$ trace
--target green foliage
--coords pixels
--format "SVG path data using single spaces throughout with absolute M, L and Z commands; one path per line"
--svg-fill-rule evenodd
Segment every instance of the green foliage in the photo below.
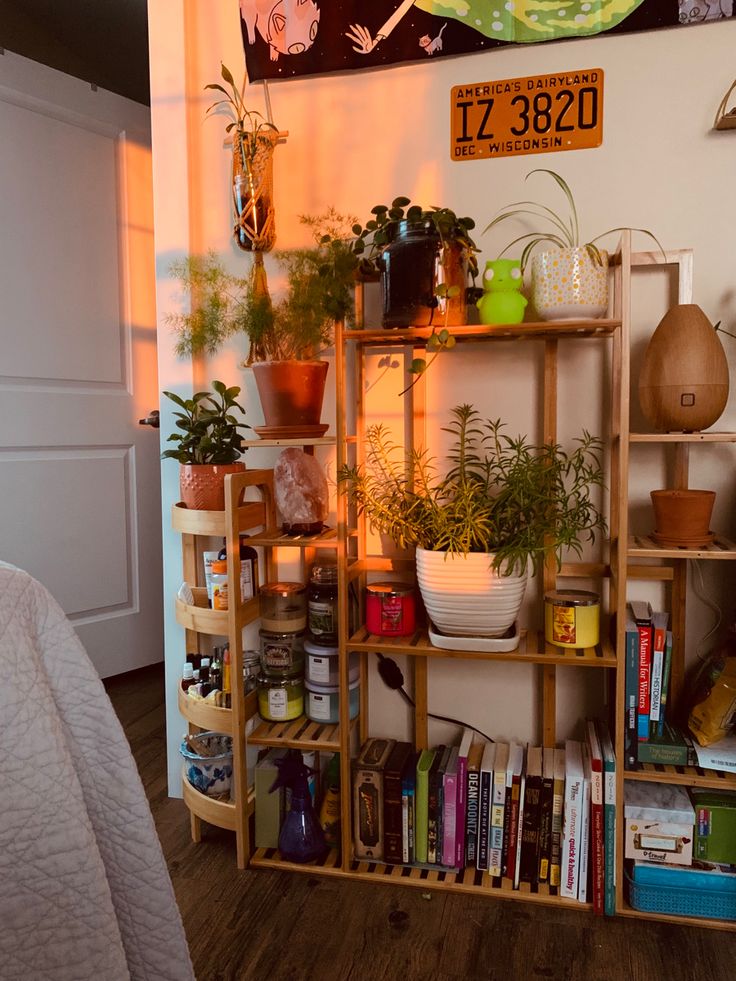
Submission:
M 416 376 L 413 382 L 404 389 L 399 395 L 403 395 L 413 387 L 419 379 L 428 369 L 442 350 L 452 349 L 456 343 L 456 338 L 448 331 L 447 322 L 449 314 L 449 300 L 459 294 L 459 287 L 439 284 L 435 293 L 438 299 L 445 299 L 445 315 L 443 328 L 438 332 L 433 324 L 432 331 L 426 342 L 425 347 L 426 352 L 433 355 L 428 363 L 425 358 L 414 358 L 407 372 Z
M 507 437 L 500 420 L 483 420 L 473 407 L 465 403 L 452 409 L 452 422 L 443 429 L 455 438 L 449 455 L 450 466 L 444 476 L 438 474 L 436 463 L 425 451 L 414 450 L 407 455 L 393 443 L 384 425 L 375 424 L 366 431 L 366 465 L 342 468 L 339 475 L 342 488 L 375 530 L 389 535 L 399 547 L 419 547 L 434 551 L 495 552 L 494 565 L 511 571 L 529 562 L 536 572 L 547 554 L 554 553 L 560 565 L 563 549 L 582 554 L 582 540 L 594 541 L 596 530 L 605 530 L 605 521 L 591 496 L 594 487 L 602 487 L 601 440 L 584 431 L 569 454 L 558 444 L 530 445 L 525 437 Z
M 517 243 L 525 242 L 521 257 L 521 270 L 524 271 L 533 250 L 545 243 L 553 248 L 581 248 L 581 241 L 578 214 L 573 195 L 566 181 L 554 171 L 542 168 L 529 171 L 525 179 L 536 173 L 542 173 L 550 175 L 564 194 L 567 207 L 565 212 L 558 212 L 546 206 L 527 200 L 516 202 L 501 210 L 484 229 L 484 234 L 502 222 L 524 216 L 531 216 L 547 225 L 545 230 L 532 232 L 519 236 L 509 243 L 499 254 L 500 257 Z M 632 228 L 622 226 L 607 230 L 589 241 L 582 244 L 594 262 L 601 264 L 600 250 L 595 243 L 605 236 L 614 232 L 626 230 L 642 232 L 653 240 L 664 254 L 661 244 L 654 234 L 646 229 Z
M 237 462 L 242 452 L 242 437 L 238 430 L 250 427 L 240 421 L 231 411 L 236 408 L 245 411 L 237 400 L 241 390 L 239 386 L 227 387 L 220 381 L 212 381 L 213 394 L 205 391 L 195 393 L 191 399 L 184 399 L 172 392 L 164 391 L 164 395 L 182 410 L 174 413 L 177 431 L 168 436 L 167 442 L 175 443 L 176 447 L 162 452 L 162 458 L 174 458 L 183 464 L 227 464 Z
M 183 291 L 190 301 L 191 312 L 171 315 L 166 320 L 178 336 L 176 351 L 179 356 L 214 353 L 228 337 L 242 333 L 249 339 L 250 347 L 247 362 L 313 358 L 332 343 L 335 320 L 353 321 L 353 290 L 356 261 L 352 251 L 348 225 L 352 221 L 330 209 L 321 216 L 302 216 L 300 220 L 311 229 L 315 245 L 306 248 L 277 252 L 274 256 L 287 275 L 287 293 L 274 304 L 268 293 L 260 257 L 256 256 L 250 276 L 242 277 L 228 273 L 221 259 L 213 251 L 203 257 L 192 256 L 171 265 L 171 273 L 180 280 Z
M 245 108 L 244 93 L 247 79 L 245 76 L 240 90 L 236 87 L 232 74 L 227 67 L 221 64 L 221 75 L 228 88 L 216 83 L 209 84 L 204 87 L 219 92 L 226 96 L 208 107 L 206 114 L 223 114 L 231 120 L 226 127 L 226 133 L 233 133 L 234 143 L 240 154 L 243 170 L 247 173 L 251 173 L 252 164 L 260 147 L 272 145 L 278 128 L 264 118 L 261 113 Z
M 356 222 L 351 228 L 356 237 L 352 248 L 359 261 L 359 269 L 365 276 L 375 275 L 378 271 L 377 259 L 394 235 L 401 221 L 428 222 L 433 226 L 440 238 L 443 248 L 450 242 L 461 245 L 473 278 L 479 273 L 476 254 L 479 250 L 470 235 L 476 221 L 469 217 L 459 217 L 451 209 L 432 206 L 429 210 L 417 205 L 411 205 L 409 197 L 401 196 L 394 199 L 391 206 L 377 205 L 371 209 L 372 218 L 367 221 L 364 227 Z

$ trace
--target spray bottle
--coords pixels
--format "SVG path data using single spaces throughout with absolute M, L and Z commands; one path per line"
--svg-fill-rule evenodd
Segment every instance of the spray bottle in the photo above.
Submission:
M 305 765 L 301 753 L 296 750 L 289 750 L 284 757 L 275 762 L 280 772 L 270 789 L 270 793 L 281 787 L 288 788 L 291 792 L 290 808 L 283 821 L 278 840 L 278 848 L 283 859 L 299 863 L 305 863 L 322 858 L 328 850 L 320 823 L 314 811 L 308 785 L 308 779 L 312 771 Z

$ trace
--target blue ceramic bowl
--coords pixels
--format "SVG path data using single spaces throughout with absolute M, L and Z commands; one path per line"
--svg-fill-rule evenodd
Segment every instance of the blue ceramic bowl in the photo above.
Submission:
M 189 737 L 189 743 L 206 749 L 214 755 L 202 756 L 192 751 L 183 740 L 180 746 L 180 753 L 185 762 L 185 773 L 188 780 L 199 792 L 211 796 L 221 795 L 229 792 L 232 778 L 232 737 L 226 734 L 215 732 L 205 732 Z

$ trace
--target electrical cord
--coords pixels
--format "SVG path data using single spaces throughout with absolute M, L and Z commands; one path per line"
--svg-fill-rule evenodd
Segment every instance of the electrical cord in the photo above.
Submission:
M 398 691 L 401 696 L 413 709 L 417 706 L 404 687 L 404 677 L 396 662 L 380 653 L 375 652 L 379 660 L 378 669 L 379 676 L 390 689 Z M 469 728 L 490 742 L 495 742 L 494 739 L 475 726 L 457 719 L 428 712 L 427 716 L 435 720 L 446 722 Z
M 699 641 L 696 646 L 696 655 L 701 661 L 705 660 L 703 652 L 703 648 L 707 640 L 717 631 L 721 624 L 722 620 L 722 612 L 719 606 L 711 599 L 706 594 L 706 592 L 702 568 L 701 560 L 695 560 L 694 567 L 697 576 L 693 576 L 692 581 L 692 588 L 695 595 L 700 599 L 703 604 L 711 610 L 715 616 L 715 622 L 713 626 Z

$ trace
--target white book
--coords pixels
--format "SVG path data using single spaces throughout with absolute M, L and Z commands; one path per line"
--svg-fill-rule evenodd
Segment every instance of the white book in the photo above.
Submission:
M 494 767 L 493 790 L 490 820 L 489 841 L 489 876 L 502 876 L 502 854 L 506 792 L 506 775 L 509 757 L 510 747 L 509 743 L 497 743 Z
M 566 898 L 577 900 L 580 866 L 582 819 L 584 788 L 584 778 L 581 743 L 568 739 L 565 744 L 565 791 L 563 812 L 561 874 L 560 895 Z
M 582 903 L 588 902 L 588 872 L 590 861 L 591 796 L 592 771 L 590 751 L 587 743 L 583 742 L 582 747 L 584 781 L 582 803 L 582 814 L 580 844 L 580 866 L 578 888 L 578 900 Z

